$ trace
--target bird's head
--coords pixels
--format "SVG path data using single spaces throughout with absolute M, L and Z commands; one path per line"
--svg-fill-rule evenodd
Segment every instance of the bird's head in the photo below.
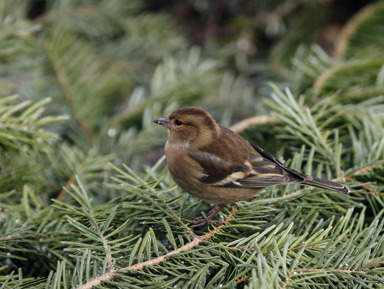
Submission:
M 181 147 L 197 149 L 197 148 L 202 147 L 208 144 L 212 138 L 218 134 L 220 129 L 219 125 L 212 115 L 207 111 L 199 107 L 192 107 L 183 107 L 173 112 L 167 117 L 165 117 L 154 120 L 154 122 L 167 128 L 169 133 L 168 143 L 172 145 L 177 145 Z

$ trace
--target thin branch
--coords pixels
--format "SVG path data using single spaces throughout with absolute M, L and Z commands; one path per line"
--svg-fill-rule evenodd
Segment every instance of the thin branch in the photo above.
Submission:
M 177 254 L 181 252 L 189 250 L 198 245 L 203 241 L 207 239 L 204 238 L 205 234 L 203 237 L 198 237 L 196 238 L 191 242 L 181 247 L 162 256 L 140 263 L 127 267 L 122 268 L 118 271 L 137 271 L 141 270 L 145 267 L 158 265 L 159 264 L 164 261 L 169 259 L 170 256 Z
M 237 205 L 233 207 L 231 211 L 226 218 L 222 224 L 220 224 L 210 231 L 204 235 L 200 236 L 195 235 L 196 237 L 189 243 L 181 247 L 162 256 L 143 262 L 130 266 L 114 270 L 92 279 L 86 283 L 78 286 L 77 289 L 90 289 L 94 286 L 100 285 L 101 282 L 111 280 L 119 275 L 121 275 L 121 271 L 139 271 L 149 266 L 155 266 L 159 264 L 164 261 L 168 260 L 171 256 L 179 253 L 185 251 L 190 250 L 201 243 L 211 238 L 225 226 L 227 225 L 230 220 L 231 220 L 238 209 Z
M 247 275 L 242 278 L 235 281 L 235 283 L 236 285 L 246 281 L 252 277 L 252 275 Z
M 292 279 L 292 276 L 296 274 L 310 272 L 330 272 L 328 273 L 336 272 L 350 274 L 362 273 L 365 274 L 368 272 L 366 270 L 364 271 L 342 270 L 344 269 L 314 269 L 304 268 L 302 269 L 296 269 L 290 272 L 287 277 L 281 289 L 286 289 L 289 283 Z M 242 278 L 235 281 L 236 285 L 246 281 L 252 277 L 252 275 L 247 275 Z M 384 262 L 380 261 L 369 267 L 370 268 L 384 264 L 382 263 Z M 376 258 L 376 259 L 380 259 L 383 257 L 378 257 L 380 258 Z M 370 262 L 375 260 L 374 258 L 373 260 L 369 260 Z
M 188 234 L 193 238 L 197 237 L 197 236 L 188 226 L 188 225 L 184 223 L 181 219 L 175 212 L 169 204 L 158 194 L 156 194 L 157 197 L 161 202 L 167 209 L 171 214 L 175 220 L 177 220 L 180 225 L 183 226 L 183 227 Z M 153 190 L 154 189 L 145 182 L 143 184 L 147 190 L 148 190 L 154 193 Z
M 376 195 L 384 199 L 384 193 L 382 193 L 379 191 L 373 188 L 369 185 L 371 183 L 366 183 L 364 184 L 359 184 L 358 186 L 363 188 L 367 190 L 366 192 L 362 192 L 362 194 L 375 195 Z
M 368 272 L 364 271 L 358 271 L 339 269 L 319 269 L 303 268 L 301 269 L 295 269 L 290 272 L 285 281 L 281 289 L 286 289 L 289 283 L 292 279 L 292 276 L 296 274 L 311 272 L 319 272 L 330 273 L 335 272 L 349 274 L 358 274 L 360 273 L 365 274 Z
M 278 121 L 279 120 L 275 118 L 270 116 L 262 115 L 261 116 L 257 116 L 246 119 L 239 122 L 235 124 L 230 127 L 231 129 L 232 130 L 238 133 L 243 131 L 251 126 L 256 125 L 264 124 Z
M 112 263 L 113 265 L 111 251 L 110 252 L 110 247 L 107 242 L 103 234 L 96 225 L 97 224 L 93 223 L 91 220 L 89 221 L 93 229 L 97 232 L 100 237 L 102 241 L 103 246 L 107 256 L 108 262 L 108 267 L 110 271 L 112 268 Z
M 384 261 L 383 260 L 384 256 L 381 256 L 381 257 L 370 259 L 368 261 L 369 263 L 374 262 L 377 260 L 380 260 L 378 261 L 375 263 L 374 263 L 367 268 L 369 269 L 374 268 L 380 266 L 380 265 L 384 265 Z
M 75 171 L 65 185 L 59 194 L 56 198 L 57 201 L 60 201 L 64 199 L 67 193 L 67 189 L 73 184 L 80 170 L 84 168 L 88 163 L 86 160 L 82 162 Z
M 81 116 L 76 107 L 75 98 L 76 98 L 71 89 L 70 83 L 66 75 L 61 67 L 61 65 L 54 52 L 51 46 L 46 42 L 44 42 L 44 47 L 51 62 L 53 68 L 57 76 L 59 82 L 62 88 L 68 102 L 73 112 L 75 117 L 81 128 L 87 136 L 91 136 L 91 130 L 90 128 L 82 116 Z
M 368 166 L 365 167 L 354 172 L 353 175 L 358 175 L 373 171 L 374 169 L 384 167 L 384 163 L 379 163 L 381 164 L 376 164 Z
M 113 272 L 108 272 L 104 274 L 92 279 L 86 283 L 77 287 L 77 289 L 92 289 L 93 286 L 96 286 L 101 284 L 101 282 L 109 280 L 111 280 L 118 275 L 120 275 L 119 273 Z

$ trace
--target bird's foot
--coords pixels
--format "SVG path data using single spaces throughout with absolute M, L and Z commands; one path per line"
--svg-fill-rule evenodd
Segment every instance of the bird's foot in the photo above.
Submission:
M 191 227 L 199 227 L 204 225 L 208 223 L 216 224 L 218 225 L 223 223 L 222 221 L 218 220 L 212 220 L 215 215 L 222 210 L 225 206 L 224 204 L 220 204 L 216 205 L 212 205 L 208 213 L 208 217 L 204 219 L 198 219 L 200 218 L 192 219 L 183 219 L 184 222 L 187 222 L 193 224 Z
M 218 220 L 214 220 L 207 218 L 202 219 L 198 218 L 195 218 L 191 219 L 182 219 L 182 221 L 188 223 L 192 224 L 191 227 L 199 227 L 204 225 L 208 223 L 214 224 L 218 225 L 223 223 L 222 221 Z

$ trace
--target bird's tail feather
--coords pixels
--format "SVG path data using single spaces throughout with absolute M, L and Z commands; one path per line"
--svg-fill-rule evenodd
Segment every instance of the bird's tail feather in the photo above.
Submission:
M 306 178 L 303 183 L 309 185 L 334 191 L 347 195 L 349 195 L 350 190 L 349 189 L 347 186 L 334 182 L 327 180 L 319 178 L 313 177 L 308 177 L 310 178 Z

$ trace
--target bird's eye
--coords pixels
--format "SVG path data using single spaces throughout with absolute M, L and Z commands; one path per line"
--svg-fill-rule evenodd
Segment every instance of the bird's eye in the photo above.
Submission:
M 178 126 L 180 126 L 184 124 L 181 120 L 175 120 L 175 124 Z

